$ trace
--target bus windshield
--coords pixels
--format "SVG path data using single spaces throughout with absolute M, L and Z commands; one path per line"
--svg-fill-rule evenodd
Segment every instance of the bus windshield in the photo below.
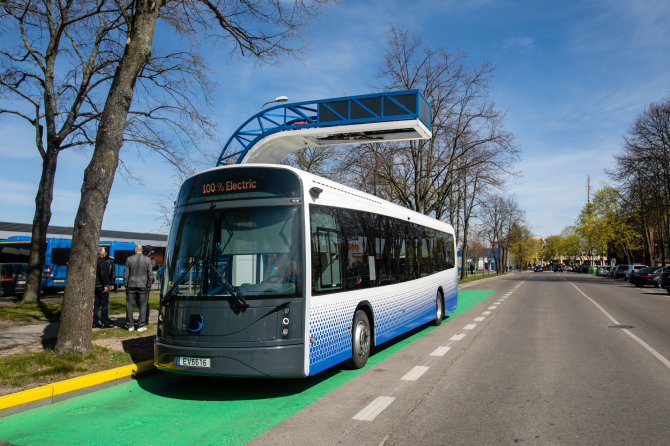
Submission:
M 203 296 L 263 297 L 279 295 L 284 296 L 301 296 L 300 279 L 302 268 L 300 225 L 300 206 L 275 206 L 270 207 L 249 207 L 183 212 L 176 215 L 168 248 L 162 294 L 171 297 L 193 298 Z

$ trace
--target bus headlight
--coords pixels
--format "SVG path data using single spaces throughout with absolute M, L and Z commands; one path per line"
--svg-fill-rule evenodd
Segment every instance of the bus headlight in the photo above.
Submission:
M 286 327 L 287 326 L 289 325 L 290 321 L 288 317 L 284 317 L 282 321 L 282 325 Z

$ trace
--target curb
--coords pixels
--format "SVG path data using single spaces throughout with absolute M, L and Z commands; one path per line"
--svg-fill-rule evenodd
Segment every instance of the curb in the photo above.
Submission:
M 153 359 L 142 362 L 81 376 L 18 392 L 0 397 L 0 417 L 23 411 L 29 409 L 61 401 L 67 398 L 89 392 L 81 391 L 91 387 L 103 385 L 112 381 L 122 380 L 139 374 L 154 369 Z M 119 383 L 111 383 L 108 387 Z M 75 392 L 71 395 L 64 395 Z

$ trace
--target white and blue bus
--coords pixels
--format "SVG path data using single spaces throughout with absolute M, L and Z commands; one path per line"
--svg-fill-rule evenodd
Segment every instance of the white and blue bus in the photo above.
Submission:
M 345 361 L 358 368 L 364 366 L 373 347 L 421 325 L 432 322 L 439 325 L 447 313 L 455 311 L 457 303 L 454 232 L 451 225 L 321 177 L 281 165 L 246 164 L 213 168 L 188 178 L 180 189 L 165 255 L 158 328 L 153 360 L 158 369 L 184 373 L 223 376 L 306 377 Z

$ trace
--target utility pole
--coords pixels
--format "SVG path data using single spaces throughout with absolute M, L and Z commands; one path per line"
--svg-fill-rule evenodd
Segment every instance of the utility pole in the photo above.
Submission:
M 589 174 L 587 177 L 587 204 L 590 204 L 590 191 L 591 187 L 590 176 Z

